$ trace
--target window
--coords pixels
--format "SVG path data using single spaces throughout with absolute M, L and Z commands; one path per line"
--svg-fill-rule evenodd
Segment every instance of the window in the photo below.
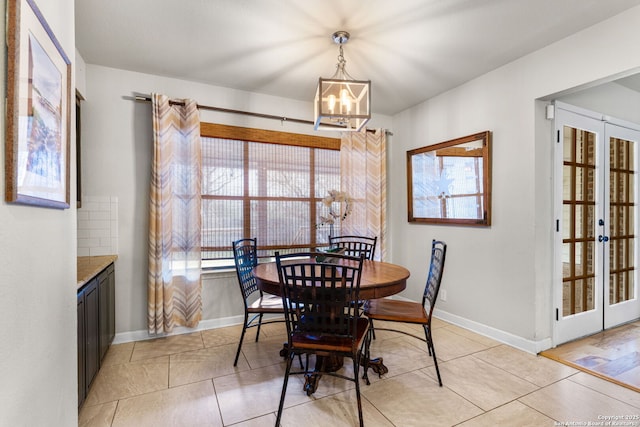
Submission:
M 274 251 L 304 250 L 327 244 L 328 227 L 316 227 L 317 220 L 322 211 L 322 200 L 330 189 L 339 188 L 339 139 L 201 123 L 202 145 L 202 251 L 203 267 L 225 267 L 233 264 L 232 241 L 247 237 L 257 237 L 259 257 L 271 257 Z

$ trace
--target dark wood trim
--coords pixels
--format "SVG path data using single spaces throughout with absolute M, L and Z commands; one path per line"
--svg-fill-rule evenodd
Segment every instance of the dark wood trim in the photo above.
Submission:
M 341 139 L 285 132 L 225 125 L 202 122 L 200 126 L 201 132 L 201 137 L 220 138 L 286 145 L 299 146 L 336 150 L 340 150 Z

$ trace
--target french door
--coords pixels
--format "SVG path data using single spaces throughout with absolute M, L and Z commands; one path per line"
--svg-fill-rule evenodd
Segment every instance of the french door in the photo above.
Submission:
M 555 316 L 554 343 L 558 344 L 596 332 L 640 317 L 640 301 L 638 297 L 638 175 L 638 162 L 640 133 L 626 124 L 608 122 L 589 112 L 576 112 L 557 107 L 555 125 L 555 190 L 556 222 L 554 299 L 555 303 Z

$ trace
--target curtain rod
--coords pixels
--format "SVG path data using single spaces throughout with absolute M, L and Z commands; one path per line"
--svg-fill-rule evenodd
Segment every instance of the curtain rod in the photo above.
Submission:
M 197 104 L 197 108 L 207 110 L 235 114 L 244 115 L 261 118 L 277 120 L 283 122 L 290 122 L 314 125 L 315 123 L 310 120 L 291 118 L 284 116 L 279 116 L 231 109 Z M 147 102 L 151 102 L 151 95 L 137 95 L 132 98 L 136 101 Z M 184 105 L 184 102 L 169 100 L 170 104 L 175 105 Z M 375 129 L 366 129 L 367 132 L 375 132 Z M 343 126 L 337 125 L 329 125 L 340 128 Z

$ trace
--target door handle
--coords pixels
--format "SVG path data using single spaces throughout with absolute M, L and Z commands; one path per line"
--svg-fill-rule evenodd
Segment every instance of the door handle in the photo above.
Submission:
M 601 242 L 608 242 L 609 238 L 608 236 L 599 235 L 598 237 L 598 241 Z

